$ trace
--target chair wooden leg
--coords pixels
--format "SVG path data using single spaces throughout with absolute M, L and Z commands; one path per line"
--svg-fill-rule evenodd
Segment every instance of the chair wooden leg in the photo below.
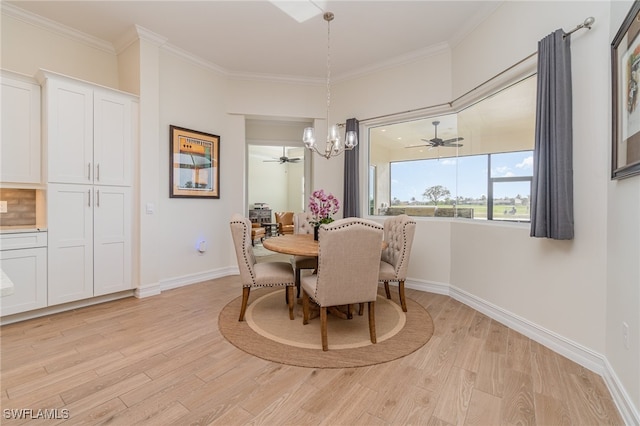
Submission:
M 405 296 L 405 287 L 404 289 L 405 282 L 406 281 L 402 280 L 400 281 L 399 282 L 399 296 L 403 312 L 407 312 L 407 308 Z
M 303 325 L 304 325 L 308 324 L 309 318 L 309 295 L 303 289 L 302 293 L 303 315 Z
M 388 281 L 384 281 L 385 292 L 386 294 L 387 299 L 391 299 L 390 291 L 389 287 L 389 283 Z
M 377 343 L 376 335 L 375 322 L 375 302 L 371 301 L 373 302 L 368 302 L 368 312 L 369 326 L 371 342 L 375 344 L 376 343 Z
M 297 298 L 300 298 L 300 283 L 301 269 L 297 268 L 295 270 L 295 282 L 297 290 Z
M 347 319 L 352 319 L 353 317 L 352 310 L 352 306 L 353 305 L 349 304 L 347 306 Z
M 250 291 L 250 287 L 243 287 L 243 293 L 240 312 L 239 321 L 243 321 L 249 297 Z
M 294 287 L 292 286 L 286 286 L 286 291 L 288 295 L 288 303 L 290 321 L 294 319 Z
M 359 303 L 359 308 L 358 315 L 361 316 L 363 315 L 364 309 L 364 303 Z
M 328 350 L 327 327 L 327 307 L 320 307 L 321 327 L 321 334 L 323 352 Z

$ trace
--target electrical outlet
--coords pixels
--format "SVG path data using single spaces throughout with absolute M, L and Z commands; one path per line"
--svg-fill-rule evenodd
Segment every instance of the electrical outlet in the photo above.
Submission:
M 6 213 L 8 212 L 7 201 L 0 201 L 0 213 Z
M 622 323 L 622 328 L 623 340 L 625 348 L 628 349 L 630 348 L 629 341 L 629 327 L 627 323 L 625 322 Z

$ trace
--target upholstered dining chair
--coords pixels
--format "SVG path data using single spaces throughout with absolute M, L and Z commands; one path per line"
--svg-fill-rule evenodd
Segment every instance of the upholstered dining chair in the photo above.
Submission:
M 251 242 L 251 224 L 250 220 L 238 214 L 234 214 L 231 219 L 230 226 L 236 254 L 240 276 L 243 287 L 242 300 L 239 321 L 243 321 L 250 293 L 251 288 L 256 287 L 264 287 L 285 286 L 287 298 L 290 320 L 294 319 L 293 309 L 294 297 L 294 289 L 295 283 L 293 270 L 290 264 L 286 262 L 271 262 L 257 263 L 253 252 L 253 248 Z
M 386 248 L 382 252 L 379 275 L 379 281 L 384 283 L 385 290 L 387 299 L 391 299 L 389 287 L 389 282 L 397 282 L 399 290 L 399 297 L 403 312 L 407 312 L 404 284 L 406 279 L 410 254 L 415 232 L 416 222 L 406 214 L 395 216 L 387 218 L 384 223 L 384 239 L 387 244 Z
M 301 284 L 303 292 L 303 324 L 307 324 L 309 319 L 309 303 L 311 298 L 320 306 L 321 337 L 323 351 L 328 350 L 327 326 L 327 308 L 336 306 L 368 303 L 368 314 L 370 338 L 372 343 L 376 343 L 375 320 L 375 304 L 378 286 L 378 269 L 374 266 L 379 264 L 383 237 L 383 227 L 375 222 L 358 218 L 345 218 L 320 226 L 319 235 L 319 250 L 317 274 L 301 277 Z
M 297 297 L 300 297 L 300 280 L 301 270 L 317 269 L 317 257 L 299 256 L 295 255 L 291 257 L 291 263 L 295 273 L 295 279 L 297 291 Z M 314 216 L 309 212 L 302 212 L 294 214 L 294 234 L 313 234 L 314 226 L 310 223 Z
M 294 212 L 275 212 L 274 217 L 275 215 L 275 220 L 278 225 L 278 231 L 281 235 L 294 234 Z

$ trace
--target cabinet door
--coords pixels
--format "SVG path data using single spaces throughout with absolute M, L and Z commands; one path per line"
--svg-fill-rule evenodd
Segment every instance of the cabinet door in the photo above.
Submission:
M 46 100 L 45 105 L 48 165 L 48 181 L 58 183 L 80 183 L 88 184 L 93 182 L 93 90 L 87 87 L 53 79 L 47 79 L 45 89 Z
M 97 90 L 94 94 L 94 183 L 104 185 L 116 185 L 127 186 L 131 185 L 132 153 L 132 102 L 130 98 L 116 93 L 110 93 Z
M 131 205 L 131 189 L 127 187 L 113 187 L 95 186 L 94 220 L 94 295 L 96 296 L 131 289 L 132 282 L 131 275 L 132 264 L 131 259 L 131 222 L 132 218 Z
M 10 315 L 35 309 L 46 307 L 47 303 L 47 247 L 25 249 L 9 250 L 0 251 L 0 269 L 10 278 L 14 285 L 12 293 L 4 296 L 0 299 L 2 316 Z
M 53 305 L 93 297 L 93 260 L 92 213 L 94 200 L 93 187 L 84 185 L 50 184 L 48 190 L 48 304 Z
M 36 84 L 11 78 L 3 74 L 1 92 L 1 138 L 0 181 L 5 182 L 28 183 L 41 184 L 41 145 L 40 122 L 40 86 Z

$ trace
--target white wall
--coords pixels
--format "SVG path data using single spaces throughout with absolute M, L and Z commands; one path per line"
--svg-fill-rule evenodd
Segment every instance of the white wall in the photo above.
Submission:
M 477 78 L 489 78 L 504 68 L 503 57 L 514 63 L 536 50 L 537 41 L 560 27 L 569 29 L 588 16 L 595 16 L 597 24 L 592 30 L 575 33 L 572 39 L 572 64 L 574 104 L 574 181 L 575 239 L 570 242 L 530 239 L 528 229 L 502 228 L 498 231 L 484 227 L 457 227 L 454 236 L 454 251 L 452 284 L 600 353 L 604 353 L 606 309 L 602 302 L 606 295 L 606 208 L 594 201 L 595 194 L 606 194 L 608 145 L 607 120 L 601 119 L 607 115 L 608 103 L 608 9 L 606 3 L 590 2 L 506 2 L 470 36 L 454 49 L 455 88 L 462 93 L 478 84 Z M 475 253 L 464 244 L 472 240 L 485 249 Z M 466 73 L 476 63 L 482 63 L 481 72 Z M 527 16 L 528 25 L 523 26 L 518 23 L 520 16 Z M 484 272 L 470 272 L 485 264 Z M 506 276 L 521 276 L 519 280 L 506 280 Z M 571 314 L 566 314 L 569 305 Z
M 244 172 L 244 140 L 228 137 L 225 106 L 226 88 L 226 78 L 171 53 L 161 49 L 159 68 L 159 132 L 158 149 L 159 155 L 157 188 L 159 195 L 156 215 L 159 222 L 158 259 L 159 278 L 164 280 L 212 271 L 229 265 L 228 247 L 225 243 L 230 244 L 229 221 L 229 200 L 235 200 L 234 205 L 242 199 L 242 178 L 236 178 L 237 172 Z M 220 136 L 220 199 L 197 199 L 169 198 L 169 164 L 170 142 L 169 125 L 174 125 Z M 209 249 L 205 254 L 200 254 L 195 247 L 200 239 L 207 241 Z
M 118 82 L 118 64 L 114 49 L 106 43 L 93 46 L 81 41 L 44 28 L 29 22 L 28 17 L 24 17 L 20 10 L 5 4 L 2 8 L 0 31 L 1 43 L 1 64 L 2 68 L 32 76 L 41 68 L 46 69 L 116 89 L 120 89 Z

